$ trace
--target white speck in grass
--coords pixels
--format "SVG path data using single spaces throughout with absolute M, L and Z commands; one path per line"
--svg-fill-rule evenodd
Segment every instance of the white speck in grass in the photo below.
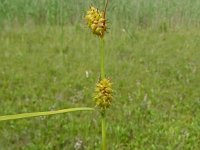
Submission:
M 77 139 L 75 144 L 74 145 L 74 149 L 77 150 L 83 150 L 84 146 L 83 145 L 83 141 L 79 139 Z
M 86 78 L 89 78 L 89 72 L 86 70 L 85 72 Z

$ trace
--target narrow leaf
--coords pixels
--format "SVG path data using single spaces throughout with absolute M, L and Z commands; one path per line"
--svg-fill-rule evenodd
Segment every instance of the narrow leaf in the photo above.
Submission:
M 72 108 L 59 110 L 53 111 L 41 112 L 25 113 L 21 114 L 11 115 L 0 116 L 0 121 L 12 120 L 26 118 L 36 117 L 41 116 L 45 116 L 59 114 L 70 112 L 79 111 L 91 111 L 95 109 L 91 108 L 84 107 L 82 108 Z

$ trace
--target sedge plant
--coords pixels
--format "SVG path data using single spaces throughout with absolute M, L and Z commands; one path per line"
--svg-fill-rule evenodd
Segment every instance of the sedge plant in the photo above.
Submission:
M 105 72 L 105 43 L 104 36 L 107 30 L 106 9 L 107 11 L 108 1 L 109 0 L 106 0 L 105 8 L 104 11 L 101 11 L 96 8 L 93 6 L 91 6 L 87 13 L 85 17 L 88 26 L 94 35 L 95 35 L 99 38 L 100 44 L 100 58 L 101 56 L 100 63 L 100 70 L 101 70 L 100 74 L 100 78 L 97 84 L 96 85 L 94 97 L 94 100 L 96 104 L 97 109 L 98 108 L 101 115 L 102 129 L 102 150 L 106 150 L 107 149 L 106 142 L 106 111 L 110 106 L 113 98 L 112 95 L 113 90 L 112 89 L 112 84 L 109 78 L 106 77 Z
M 104 11 L 100 11 L 96 8 L 92 6 L 90 8 L 87 12 L 86 16 L 85 17 L 88 26 L 94 34 L 98 36 L 100 43 L 100 58 L 101 56 L 100 63 L 100 78 L 96 85 L 94 95 L 94 99 L 96 106 L 96 107 L 99 111 L 101 116 L 102 128 L 102 150 L 106 150 L 107 149 L 106 142 L 106 110 L 110 107 L 112 100 L 112 84 L 109 78 L 106 77 L 105 72 L 105 45 L 104 36 L 107 30 L 106 17 L 106 11 L 108 3 L 108 0 L 106 0 L 105 8 Z M 91 111 L 95 110 L 94 108 L 86 107 L 79 107 L 77 108 L 71 108 L 59 110 L 51 111 L 39 112 L 35 112 L 18 114 L 10 115 L 0 116 L 0 122 L 3 121 L 13 120 L 20 119 L 36 117 L 42 116 L 46 116 L 60 114 L 71 112 L 80 111 Z

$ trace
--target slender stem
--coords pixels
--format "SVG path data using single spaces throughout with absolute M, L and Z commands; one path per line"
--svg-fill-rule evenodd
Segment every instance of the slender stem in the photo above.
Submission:
M 102 114 L 102 150 L 106 150 L 106 121 L 105 114 L 106 113 Z
M 105 78 L 105 43 L 104 38 L 99 39 L 102 41 L 100 41 L 101 43 L 101 53 L 100 51 L 101 55 L 101 79 Z M 102 150 L 106 150 L 106 122 L 105 111 L 102 111 L 101 116 L 102 114 Z M 106 0 L 106 3 L 104 13 L 104 19 L 106 15 L 107 4 L 108 6 L 108 0 Z
M 106 2 L 104 10 L 104 17 L 105 19 L 107 8 L 108 4 L 108 0 L 106 0 Z
M 64 45 L 63 47 L 64 43 L 63 45 L 64 41 L 64 31 L 63 18 L 63 0 L 61 0 L 60 4 L 61 2 L 60 11 L 60 18 L 61 32 L 61 44 L 62 48 L 61 46 L 62 50 L 62 54 L 63 52 Z
M 100 51 L 101 55 L 101 79 L 105 78 L 105 43 L 103 38 L 100 39 L 101 41 L 100 40 L 101 44 L 101 51 L 100 49 L 101 53 Z
M 101 44 L 101 53 L 100 51 L 101 55 L 101 79 L 105 78 L 105 42 L 103 38 L 100 39 L 101 41 L 100 40 Z M 106 150 L 106 126 L 105 115 L 105 111 L 102 111 L 101 116 L 102 114 L 102 150 Z

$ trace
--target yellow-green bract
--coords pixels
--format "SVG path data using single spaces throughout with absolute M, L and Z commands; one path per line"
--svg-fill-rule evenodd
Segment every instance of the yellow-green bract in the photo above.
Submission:
M 21 114 L 11 115 L 0 116 L 0 121 L 12 120 L 19 119 L 28 118 L 41 116 L 45 116 L 59 114 L 70 112 L 79 111 L 91 111 L 95 110 L 93 108 L 83 107 L 81 108 L 72 108 L 59 110 L 53 111 L 40 112 L 26 113 Z

